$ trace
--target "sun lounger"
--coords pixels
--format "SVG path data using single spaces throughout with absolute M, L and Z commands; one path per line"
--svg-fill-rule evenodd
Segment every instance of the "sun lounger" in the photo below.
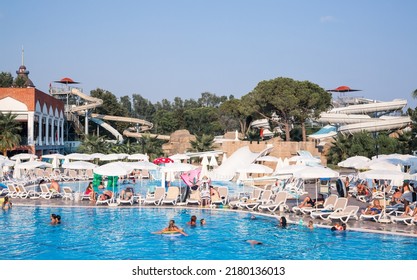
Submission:
M 226 205 L 228 201 L 228 188 L 223 186 L 219 187 L 217 189 L 219 196 L 217 197 L 212 197 L 211 200 L 211 207 L 215 207 L 221 205 Z
M 262 189 L 258 188 L 254 188 L 251 195 L 248 197 L 249 196 L 244 196 L 240 198 L 237 200 L 229 201 L 229 207 L 233 209 L 237 208 L 241 208 L 240 205 L 241 203 L 245 203 L 249 201 L 255 201 L 259 199 L 261 195 L 262 191 Z
M 352 218 L 358 220 L 357 213 L 359 209 L 359 206 L 355 205 L 348 205 L 350 206 L 346 206 L 342 211 L 335 212 L 329 215 L 328 218 L 329 219 L 335 220 L 339 220 L 344 223 L 346 223 Z
M 129 188 L 126 188 L 123 198 L 121 194 L 120 195 L 117 200 L 117 202 L 119 205 L 122 204 L 128 204 L 133 205 L 135 196 L 136 196 L 134 192 L 132 187 L 127 187 Z
M 145 205 L 148 204 L 160 205 L 161 202 L 165 195 L 165 187 L 156 187 L 154 192 L 153 195 L 150 195 L 145 198 L 144 203 Z
M 391 215 L 394 211 L 395 213 L 395 209 L 389 208 L 388 203 L 387 201 L 386 203 L 385 212 L 384 209 L 383 202 L 380 202 L 380 205 L 382 205 L 382 210 L 377 213 L 371 214 L 373 213 L 368 213 L 367 215 L 365 211 L 366 210 L 363 210 L 365 213 L 362 213 L 359 217 L 360 220 L 369 220 L 373 221 L 378 222 L 380 218 L 384 215 Z
M 176 205 L 177 202 L 179 202 L 180 194 L 180 192 L 179 187 L 178 187 L 170 186 L 172 187 L 168 187 L 168 189 L 164 198 L 162 199 L 161 204 L 169 204 Z
M 408 216 L 389 216 L 391 221 L 394 223 L 398 223 L 402 222 L 408 225 L 413 225 L 414 217 Z
M 239 207 L 244 209 L 245 208 L 249 210 L 256 210 L 258 206 L 263 205 L 269 203 L 271 203 L 272 191 L 273 190 L 264 190 L 261 195 L 261 198 L 255 201 L 248 201 L 239 205 Z
M 12 183 L 8 183 L 10 184 L 7 184 L 8 191 L 7 196 L 11 198 L 17 198 L 18 196 L 18 190 L 17 190 L 15 185 Z
M 107 204 L 108 204 L 108 205 L 114 201 L 113 198 L 114 200 L 114 194 L 113 192 L 108 193 L 107 191 L 108 196 L 102 197 L 102 194 L 103 196 L 105 192 L 102 192 L 104 193 L 98 195 L 96 202 L 96 205 Z M 109 194 L 111 193 L 111 195 Z
M 321 208 L 315 206 L 313 207 L 309 206 L 303 207 L 294 206 L 292 209 L 292 212 L 297 213 L 299 213 L 309 215 L 313 212 L 316 211 L 324 211 L 322 210 L 328 211 L 332 211 L 338 199 L 338 196 L 335 194 L 333 194 L 326 198 L 326 199 L 323 204 L 323 207 Z
M 345 209 L 347 205 L 348 199 L 343 197 L 339 197 L 334 207 L 333 211 L 331 210 L 327 210 L 315 211 L 311 212 L 310 216 L 313 218 L 320 218 L 324 220 L 328 220 L 330 215 L 344 210 Z
M 35 196 L 35 192 L 33 190 L 29 190 L 22 184 L 20 184 L 16 186 L 17 193 L 17 197 L 24 198 L 29 198 L 33 196 Z
M 46 184 L 40 184 L 41 193 L 40 191 L 39 196 L 40 197 L 46 199 L 56 198 L 57 197 L 61 197 L 62 195 L 58 192 L 55 190 L 50 190 Z
M 62 199 L 65 199 L 74 200 L 74 194 L 71 188 L 69 187 L 63 187 L 62 189 L 63 193 L 62 195 Z
M 189 198 L 187 198 L 186 203 L 186 205 L 191 204 L 195 204 L 200 205 L 201 203 L 201 194 L 200 190 L 196 189 L 198 190 L 191 191 Z
M 413 220 L 417 218 L 410 215 L 413 213 L 410 209 L 410 212 L 406 214 L 402 211 L 395 211 L 393 212 L 388 216 L 392 223 L 404 223 L 408 225 L 413 225 L 415 221 Z
M 270 203 L 263 204 L 258 206 L 258 210 L 260 211 L 264 211 L 268 210 L 269 212 L 273 213 L 277 210 L 282 206 L 284 210 L 289 210 L 289 208 L 287 204 L 286 203 L 288 195 L 289 194 L 285 191 L 279 191 L 276 195 L 274 201 Z

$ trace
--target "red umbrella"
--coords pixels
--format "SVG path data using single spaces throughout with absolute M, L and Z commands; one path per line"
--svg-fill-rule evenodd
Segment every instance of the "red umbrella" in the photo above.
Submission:
M 326 91 L 333 92 L 347 92 L 360 91 L 362 90 L 354 89 L 349 88 L 351 87 L 345 86 L 340 86 L 335 89 L 328 90 Z
M 62 79 L 58 81 L 54 81 L 55 83 L 68 84 L 79 84 L 79 82 L 76 82 L 70 78 L 66 77 L 62 78 Z
M 161 158 L 157 158 L 154 160 L 153 161 L 154 165 L 155 164 L 170 163 L 175 162 L 171 159 L 166 157 L 159 157 Z

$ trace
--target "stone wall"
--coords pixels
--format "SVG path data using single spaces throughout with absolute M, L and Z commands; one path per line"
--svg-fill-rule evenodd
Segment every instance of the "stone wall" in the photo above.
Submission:
M 273 149 L 269 155 L 284 159 L 285 158 L 289 158 L 295 155 L 300 150 L 307 150 L 314 156 L 320 156 L 323 165 L 327 164 L 326 156 L 320 152 L 313 141 L 301 142 L 289 142 L 283 141 L 279 138 L 274 138 L 269 140 L 257 142 L 253 141 L 251 145 L 249 141 L 225 141 L 220 145 L 216 145 L 214 149 L 221 150 L 229 157 L 238 149 L 244 146 L 249 146 L 250 150 L 254 152 L 260 152 L 268 147 L 268 145 L 272 145 Z M 171 134 L 171 138 L 170 141 L 162 146 L 164 152 L 167 156 L 179 153 L 184 153 L 190 150 L 191 146 L 190 142 L 191 140 L 195 141 L 195 136 L 190 134 L 188 130 L 178 130 Z M 227 138 L 235 138 L 234 132 Z

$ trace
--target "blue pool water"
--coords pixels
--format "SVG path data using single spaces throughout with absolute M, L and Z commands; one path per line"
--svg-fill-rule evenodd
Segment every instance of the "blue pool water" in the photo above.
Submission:
M 0 234 L 2 238 L 0 249 L 2 253 L 0 259 L 9 260 L 133 260 L 353 260 L 417 260 L 417 238 L 378 234 L 370 234 L 350 231 L 336 233 L 327 229 L 317 228 L 310 230 L 300 225 L 289 225 L 286 229 L 278 228 L 276 218 L 259 216 L 254 221 L 245 213 L 222 211 L 205 209 L 151 208 L 146 207 L 116 208 L 101 207 L 97 208 L 72 208 L 16 207 L 8 211 L 0 211 Z M 171 218 L 190 236 L 165 236 L 152 233 L 165 227 Z M 204 226 L 191 227 L 186 224 L 191 215 L 196 215 L 198 219 L 205 218 L 208 223 Z M 52 212 L 62 216 L 62 225 L 50 225 L 49 217 Z M 264 244 L 252 246 L 245 241 L 249 239 L 256 239 Z

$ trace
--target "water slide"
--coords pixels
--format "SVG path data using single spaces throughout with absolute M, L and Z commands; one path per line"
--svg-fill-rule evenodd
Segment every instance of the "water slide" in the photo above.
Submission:
M 145 120 L 135 118 L 106 115 L 91 113 L 93 114 L 89 114 L 89 118 L 96 123 L 113 134 L 118 141 L 123 141 L 123 136 L 129 137 L 140 138 L 143 136 L 143 132 L 152 129 L 153 125 L 152 123 Z M 78 106 L 72 106 L 69 110 L 71 113 L 79 115 L 84 115 L 87 110 L 93 109 L 102 105 L 103 101 L 101 99 L 90 96 L 83 93 L 77 88 L 72 88 L 70 93 L 77 96 L 86 101 L 86 103 L 82 105 Z M 134 124 L 138 127 L 131 127 L 123 131 L 123 135 L 114 128 L 112 126 L 105 122 L 105 120 L 111 121 L 124 122 Z M 157 139 L 169 140 L 169 136 L 164 135 L 150 134 L 146 134 Z
M 328 112 L 322 113 L 317 121 L 326 124 L 338 125 L 337 133 L 350 134 L 363 131 L 375 132 L 385 130 L 392 130 L 401 129 L 407 126 L 412 122 L 409 116 L 392 116 L 370 117 L 373 115 L 375 116 L 387 114 L 402 109 L 407 105 L 407 101 L 402 99 L 396 99 L 392 101 L 384 102 L 365 99 L 361 99 L 362 104 L 357 104 L 334 108 Z M 329 127 L 325 127 L 325 131 L 309 135 L 312 138 L 319 139 L 329 137 L 330 134 L 336 134 Z
M 250 164 L 254 162 L 259 157 L 269 154 L 273 147 L 269 147 L 260 152 L 251 152 L 248 146 L 244 146 L 239 149 L 232 154 L 225 162 L 212 171 L 208 171 L 208 175 L 212 180 L 221 181 L 229 181 L 233 179 L 236 175 L 237 170 L 247 167 Z

